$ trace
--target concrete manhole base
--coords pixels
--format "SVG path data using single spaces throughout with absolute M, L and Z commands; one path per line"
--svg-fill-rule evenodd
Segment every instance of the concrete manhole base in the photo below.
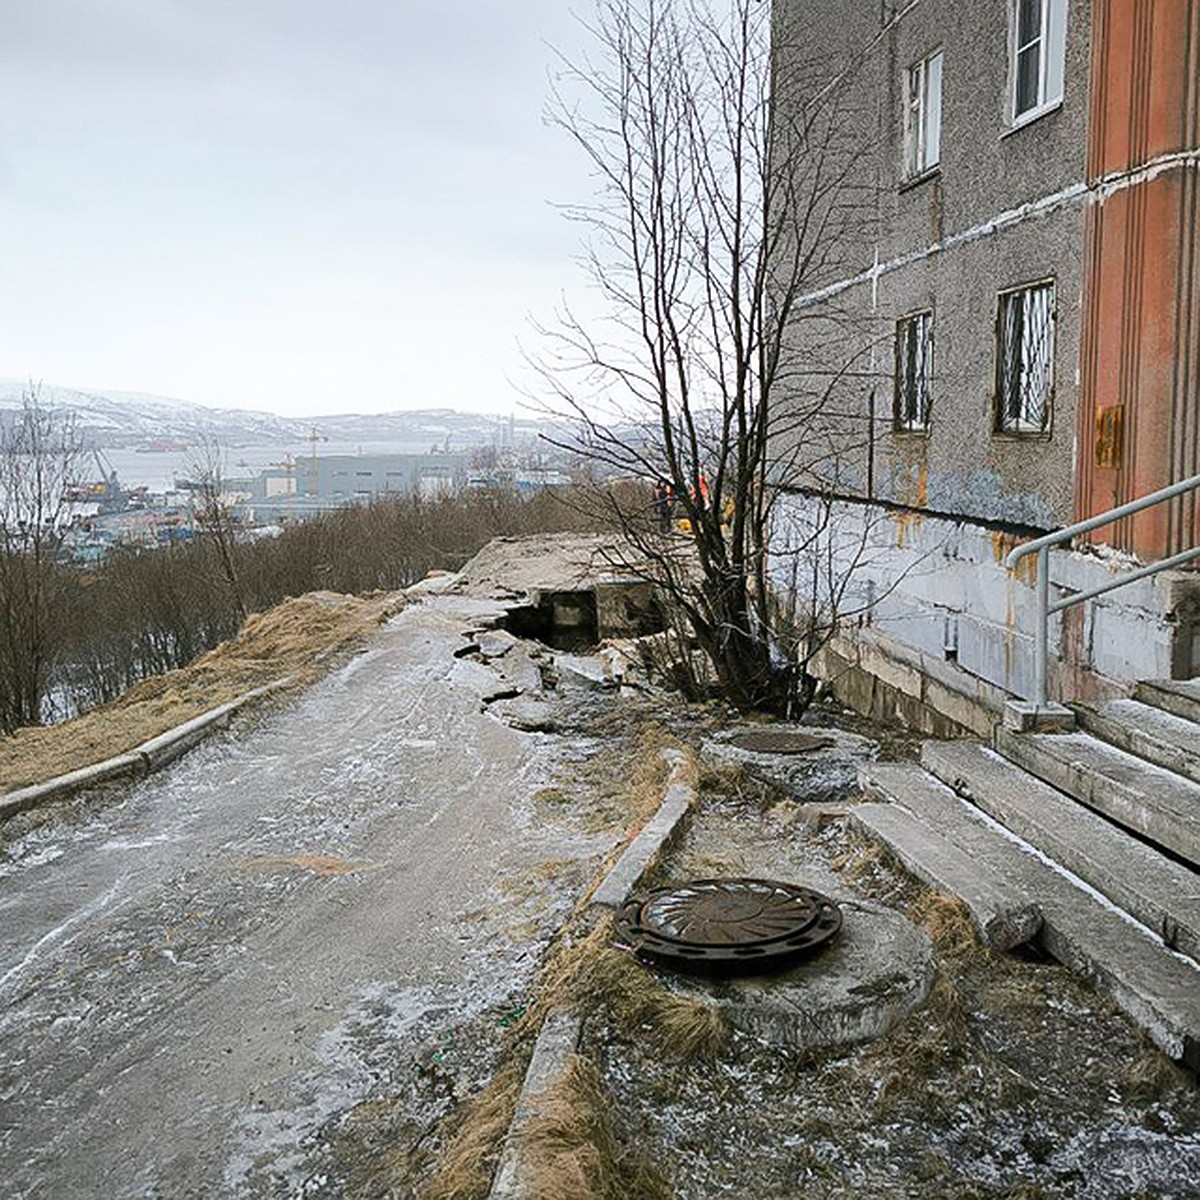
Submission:
M 781 724 L 767 726 L 748 725 L 731 728 L 704 742 L 703 753 L 709 761 L 738 764 L 751 775 L 784 789 L 808 801 L 827 801 L 840 799 L 857 789 L 857 772 L 860 764 L 876 757 L 877 747 L 867 738 L 834 728 Z M 812 747 L 806 750 L 799 749 L 801 738 Z
M 681 993 L 719 1008 L 733 1027 L 772 1044 L 801 1048 L 846 1045 L 881 1037 L 926 999 L 936 975 L 933 948 L 928 935 L 894 911 L 864 901 L 842 900 L 843 925 L 840 935 L 817 956 L 795 968 L 774 975 L 721 980 L 697 979 L 673 976 Z

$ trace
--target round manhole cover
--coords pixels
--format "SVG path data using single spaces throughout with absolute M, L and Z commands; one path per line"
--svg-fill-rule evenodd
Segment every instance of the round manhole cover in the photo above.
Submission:
M 729 739 L 729 744 L 741 750 L 759 753 L 789 755 L 806 753 L 834 745 L 833 738 L 791 730 L 754 729 L 737 733 Z
M 617 939 L 644 956 L 679 969 L 710 973 L 761 973 L 779 969 L 815 950 L 837 934 L 843 921 L 837 905 L 825 896 L 802 886 L 764 880 L 746 879 L 700 880 L 656 891 L 646 899 L 627 903 L 616 918 Z

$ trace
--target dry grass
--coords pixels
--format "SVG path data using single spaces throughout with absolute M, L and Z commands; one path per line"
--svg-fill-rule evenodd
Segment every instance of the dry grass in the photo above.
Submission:
M 940 955 L 957 961 L 986 953 L 979 941 L 965 905 L 956 897 L 936 891 L 925 891 L 909 906 L 908 918 L 926 930 Z
M 671 768 L 663 754 L 663 750 L 684 750 L 683 743 L 658 724 L 651 724 L 643 731 L 634 754 L 634 767 L 632 773 L 620 785 L 620 794 L 628 822 L 627 832 L 632 835 L 637 832 L 658 809 L 662 801 L 665 787 Z M 687 753 L 681 772 L 681 781 L 696 786 L 697 768 L 694 756 Z
M 794 799 L 776 785 L 753 776 L 738 762 L 705 762 L 699 773 L 697 783 L 698 790 L 704 795 L 715 795 L 730 801 L 747 806 L 756 811 L 765 813 L 786 801 L 794 803 Z
M 902 864 L 887 846 L 867 837 L 851 824 L 837 821 L 836 837 L 842 851 L 831 859 L 831 866 L 843 876 L 857 892 L 871 899 L 893 905 L 914 904 L 924 892 L 923 886 L 905 870 Z
M 547 955 L 525 1014 L 510 1030 L 504 1068 L 481 1093 L 452 1116 L 435 1170 L 421 1190 L 422 1200 L 481 1200 L 486 1196 L 513 1116 L 533 1042 L 549 1013 L 567 1007 L 586 1015 L 605 1012 L 625 1029 L 646 1034 L 660 1053 L 671 1059 L 714 1058 L 728 1038 L 728 1026 L 719 1011 L 671 992 L 629 954 L 612 947 L 613 923 L 610 916 L 589 925 L 585 910 L 591 894 L 621 851 L 624 841 L 604 864 Z M 567 1077 L 543 1094 L 529 1126 L 531 1196 L 551 1200 L 597 1197 L 616 1200 L 670 1195 L 658 1177 L 624 1153 L 610 1123 L 607 1105 L 592 1067 L 577 1059 Z M 681 743 L 658 725 L 645 729 L 633 754 L 634 768 L 627 774 L 614 770 L 610 761 L 592 766 L 604 774 L 586 781 L 606 789 L 618 819 L 628 823 L 626 843 L 659 808 L 670 768 L 661 751 L 682 748 Z M 688 782 L 696 782 L 695 760 L 689 754 L 681 773 Z
M 672 1194 L 664 1179 L 638 1156 L 630 1154 L 616 1136 L 603 1086 L 594 1067 L 578 1054 L 571 1059 L 565 1073 L 535 1098 L 532 1113 L 522 1132 L 521 1142 L 528 1200 L 668 1200 Z
M 605 1010 L 632 1029 L 646 1029 L 660 1051 L 673 1059 L 714 1055 L 728 1036 L 721 1014 L 665 990 L 627 954 L 611 948 L 612 920 L 606 917 L 576 941 L 563 940 L 551 950 L 535 984 L 533 1002 L 511 1030 L 505 1065 L 481 1093 L 453 1115 L 435 1170 L 420 1192 L 422 1200 L 480 1200 L 487 1195 L 519 1097 L 521 1082 L 538 1032 L 551 1011 L 568 1006 L 586 1015 Z M 617 1200 L 668 1195 L 657 1178 L 623 1154 L 610 1122 L 607 1104 L 592 1067 L 577 1057 L 566 1077 L 542 1092 L 523 1138 L 532 1197 Z
M 664 749 L 683 749 L 682 743 L 656 722 L 647 723 L 636 739 L 630 737 L 630 720 L 627 714 L 617 712 L 611 715 L 618 724 L 604 736 L 611 739 L 620 739 L 627 750 L 602 754 L 569 765 L 547 786 L 534 793 L 534 803 L 555 811 L 568 810 L 575 814 L 589 832 L 611 831 L 615 828 L 624 828 L 628 837 L 636 832 L 657 809 L 662 799 L 669 768 L 661 753 Z M 689 781 L 694 778 L 695 766 L 689 754 L 687 768 Z M 588 734 L 595 737 L 598 720 L 589 722 Z
M 482 1092 L 454 1115 L 434 1172 L 421 1190 L 422 1200 L 481 1200 L 486 1196 L 518 1098 L 524 1071 L 538 1032 L 550 1011 L 565 1006 L 587 1015 L 603 1011 L 630 1032 L 643 1032 L 664 1057 L 677 1060 L 713 1058 L 728 1041 L 728 1025 L 717 1010 L 670 992 L 628 954 L 611 947 L 612 920 L 606 917 L 575 943 L 560 943 L 551 951 L 537 981 L 529 1009 L 511 1031 L 505 1066 Z M 573 1100 L 540 1112 L 544 1120 L 534 1141 L 540 1140 L 537 1196 L 621 1198 L 670 1194 L 657 1189 L 656 1177 L 622 1156 L 608 1123 L 606 1105 L 598 1087 L 582 1087 L 581 1065 L 564 1088 L 578 1088 Z M 606 1164 L 604 1190 L 575 1190 L 577 1167 L 598 1153 Z M 572 1182 L 568 1190 L 554 1191 L 569 1176 Z
M 1126 1099 L 1144 1103 L 1156 1102 L 1173 1092 L 1198 1086 L 1194 1078 L 1156 1049 L 1149 1047 L 1144 1053 L 1121 1069 L 1117 1077 L 1117 1084 Z
M 419 1192 L 423 1200 L 480 1200 L 490 1192 L 493 1171 L 515 1111 L 524 1074 L 524 1060 L 514 1059 L 498 1072 L 487 1086 L 458 1112 L 439 1156 L 437 1168 Z
M 566 1006 L 586 1015 L 603 1010 L 623 1029 L 644 1033 L 662 1056 L 676 1060 L 713 1059 L 728 1041 L 728 1024 L 717 1009 L 669 990 L 630 953 L 612 947 L 613 920 L 606 916 L 580 941 L 551 955 L 539 979 L 535 1003 L 529 1017 L 538 1024 L 552 1008 Z
M 253 689 L 289 675 L 296 687 L 310 684 L 328 668 L 338 652 L 358 644 L 403 605 L 399 592 L 357 597 L 327 592 L 317 592 L 286 600 L 264 613 L 251 615 L 237 636 L 215 647 L 184 668 L 143 681 L 118 700 L 58 726 L 25 728 L 0 741 L 0 790 L 10 790 L 48 779 L 129 751 L 141 743 Z

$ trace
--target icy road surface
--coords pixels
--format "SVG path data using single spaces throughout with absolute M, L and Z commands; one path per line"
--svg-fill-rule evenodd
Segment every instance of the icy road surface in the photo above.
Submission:
M 11 846 L 0 873 L 0 1192 L 21 1197 L 274 1195 L 323 1190 L 318 1130 L 364 1098 L 392 1089 L 418 1023 L 450 1030 L 518 993 L 528 980 L 543 940 L 575 898 L 562 882 L 514 893 L 510 882 L 546 859 L 586 859 L 609 844 L 552 832 L 532 817 L 530 795 L 547 780 L 553 739 L 516 732 L 482 710 L 481 698 L 497 690 L 497 674 L 485 665 L 452 657 L 464 631 L 491 606 L 463 598 L 431 597 L 409 606 L 355 659 L 248 735 L 217 737 L 163 772 L 77 816 L 45 824 Z

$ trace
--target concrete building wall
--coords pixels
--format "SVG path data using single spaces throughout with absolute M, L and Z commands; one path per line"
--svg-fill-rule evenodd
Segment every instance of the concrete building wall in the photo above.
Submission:
M 395 455 L 330 455 L 317 458 L 317 484 L 314 498 L 335 503 L 350 503 L 389 493 L 406 494 L 414 491 L 430 497 L 465 483 L 468 456 L 455 454 Z M 314 497 L 309 463 L 297 463 L 297 494 Z
M 1002 563 L 1019 540 L 999 528 L 851 501 L 837 503 L 830 526 L 836 534 L 817 543 L 823 563 L 832 557 L 836 578 L 848 580 L 839 611 L 858 614 L 845 622 L 828 655 L 817 665 L 848 703 L 935 733 L 954 732 L 938 722 L 943 717 L 965 730 L 986 734 L 1008 697 L 1032 695 L 1036 560 L 1026 558 L 1020 571 L 1010 574 Z M 1179 677 L 1194 674 L 1200 642 L 1200 589 L 1192 573 L 1175 571 L 1139 581 L 1051 619 L 1049 689 L 1051 698 L 1081 700 L 1123 695 L 1138 679 Z M 1055 599 L 1109 582 L 1123 561 L 1110 553 L 1064 550 L 1051 553 L 1051 596 Z M 783 498 L 778 511 L 774 578 L 781 589 L 792 585 L 790 547 L 804 544 L 820 511 L 815 500 L 798 494 Z
M 799 434 L 821 448 L 798 456 L 813 467 L 802 480 L 838 494 L 846 547 L 866 550 L 850 594 L 871 613 L 845 628 L 825 658 L 826 674 L 854 693 L 850 703 L 934 731 L 985 731 L 1006 697 L 1032 695 L 1035 563 L 1011 578 L 1002 561 L 1020 541 L 1120 503 L 1200 469 L 1200 0 L 1067 0 L 1063 96 L 1023 123 L 1012 120 L 1012 0 L 776 0 L 783 122 L 808 113 L 804 105 L 836 100 L 850 115 L 854 139 L 829 142 L 845 170 L 857 218 L 838 227 L 843 242 L 805 282 L 790 325 L 784 394 L 804 419 Z M 1073 699 L 1119 694 L 1140 678 L 1186 677 L 1200 670 L 1200 575 L 1192 570 L 1134 584 L 1053 620 L 1051 697 Z M 1014 434 L 997 431 L 997 322 L 1001 292 L 1045 279 L 1054 283 L 1054 385 L 1046 428 Z M 918 312 L 932 313 L 933 363 L 929 428 L 902 432 L 894 423 L 896 321 Z M 942 55 L 941 154 L 936 168 L 905 178 L 905 97 L 908 68 L 939 49 Z M 1151 558 L 1197 544 L 1200 506 L 1181 503 L 1097 534 L 1097 541 Z M 1137 565 L 1124 553 L 1058 551 L 1051 558 L 1051 596 L 1083 591 Z M 789 587 L 788 524 L 805 520 L 813 502 L 799 487 L 782 506 L 776 561 L 778 586 Z M 1117 441 L 1100 419 L 1105 408 L 1121 408 Z
M 820 276 L 804 287 L 790 347 L 798 370 L 823 379 L 844 373 L 827 406 L 843 426 L 836 469 L 824 473 L 842 491 L 934 511 L 1045 529 L 1070 522 L 1073 515 L 1073 473 L 1083 281 L 1082 262 L 1086 196 L 1090 0 L 1071 0 L 1068 12 L 1064 95 L 1060 105 L 1016 128 L 1011 119 L 1010 5 L 1001 0 L 925 0 L 904 5 L 857 5 L 838 0 L 783 0 L 781 23 L 804 46 L 832 41 L 823 76 L 809 64 L 784 95 L 793 112 L 836 80 L 853 98 L 860 137 L 837 145 L 837 155 L 856 154 L 855 185 L 870 176 L 871 196 L 856 191 L 852 202 L 872 208 L 852 229 L 856 242 L 837 255 L 842 277 Z M 1008 288 L 1053 279 L 1056 297 L 1054 384 L 1050 420 L 1044 432 L 1014 436 L 995 433 L 997 296 Z M 934 368 L 931 425 L 926 433 L 897 433 L 893 427 L 895 321 L 921 308 L 933 311 Z M 939 166 L 911 181 L 904 174 L 904 93 L 908 68 L 937 49 L 942 52 L 941 156 Z M 777 43 L 782 54 L 793 53 L 786 40 Z

